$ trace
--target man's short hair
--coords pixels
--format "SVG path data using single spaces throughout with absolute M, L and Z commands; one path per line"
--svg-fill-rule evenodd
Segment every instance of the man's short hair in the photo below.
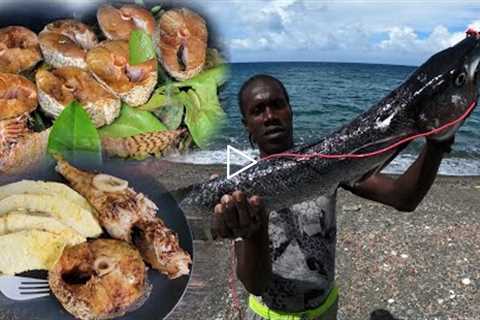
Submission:
M 274 77 L 270 75 L 264 74 L 258 74 L 251 77 L 246 81 L 244 82 L 239 91 L 238 96 L 239 107 L 241 112 L 242 116 L 245 117 L 245 111 L 243 107 L 244 103 L 243 94 L 251 85 L 257 81 L 266 81 L 266 82 L 270 81 L 278 84 L 283 92 L 284 95 L 289 106 L 290 108 L 289 97 L 289 96 L 285 87 L 281 81 Z

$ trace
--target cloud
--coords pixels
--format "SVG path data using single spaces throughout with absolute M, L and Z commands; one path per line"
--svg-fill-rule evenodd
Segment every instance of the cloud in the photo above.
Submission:
M 413 53 L 438 51 L 448 47 L 456 43 L 466 36 L 463 32 L 450 33 L 445 26 L 440 25 L 435 27 L 431 33 L 424 39 L 419 38 L 419 36 L 411 27 L 395 27 L 390 30 L 388 34 L 388 39 L 380 42 L 377 46 L 379 49 L 387 51 L 398 51 L 404 53 Z
M 373 62 L 378 61 L 405 64 L 417 64 L 430 55 L 459 41 L 465 36 L 463 32 L 469 24 L 480 30 L 480 20 L 476 20 L 476 13 L 480 12 L 480 4 L 469 2 L 439 2 L 429 1 L 408 3 L 379 1 L 317 1 L 295 0 L 251 1 L 231 2 L 226 7 L 223 1 L 208 1 L 209 9 L 216 14 L 213 18 L 222 32 L 222 37 L 234 61 L 254 60 L 258 61 L 293 60 L 310 60 L 319 61 L 324 60 Z

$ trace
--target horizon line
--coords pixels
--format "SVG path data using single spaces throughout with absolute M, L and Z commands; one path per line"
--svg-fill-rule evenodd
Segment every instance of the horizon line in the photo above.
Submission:
M 351 64 L 359 64 L 380 65 L 396 66 L 407 67 L 417 67 L 421 66 L 419 65 L 397 64 L 393 63 L 362 62 L 348 61 L 324 61 L 312 60 L 298 61 L 300 60 L 292 61 L 285 61 L 281 60 L 283 61 L 239 61 L 229 62 L 227 63 L 236 64 L 248 63 L 252 64 L 257 63 L 259 64 L 264 63 L 324 63 Z

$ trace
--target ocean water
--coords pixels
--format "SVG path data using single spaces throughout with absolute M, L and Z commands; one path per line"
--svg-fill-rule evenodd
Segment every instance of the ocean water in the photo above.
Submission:
M 172 158 L 172 160 L 185 162 L 209 164 L 226 162 L 226 145 L 229 144 L 252 155 L 257 155 L 256 149 L 250 146 L 245 129 L 243 127 L 238 107 L 237 94 L 243 82 L 253 75 L 263 73 L 275 76 L 285 84 L 290 97 L 294 118 L 294 135 L 296 143 L 301 143 L 315 141 L 347 123 L 360 113 L 368 109 L 400 84 L 414 71 L 415 67 L 407 66 L 343 63 L 303 62 L 295 63 L 283 62 L 281 63 L 241 63 L 231 64 L 231 74 L 230 79 L 221 90 L 220 97 L 223 106 L 228 115 L 228 123 L 220 135 L 213 140 L 208 149 L 194 152 L 185 156 Z M 440 173 L 446 175 L 480 175 L 480 108 L 477 108 L 460 129 L 456 136 L 456 141 L 452 152 L 442 162 Z M 384 171 L 397 174 L 403 172 L 416 157 L 425 140 L 420 139 L 410 144 Z M 238 158 L 237 164 L 244 163 Z

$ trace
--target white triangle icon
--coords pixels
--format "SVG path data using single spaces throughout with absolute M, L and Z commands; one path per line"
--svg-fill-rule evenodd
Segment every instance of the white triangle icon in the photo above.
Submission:
M 227 145 L 227 179 L 229 179 L 255 165 L 257 162 L 256 160 L 247 155 L 243 152 L 229 145 Z M 231 172 L 231 153 L 232 151 L 237 154 L 249 160 L 250 162 L 249 164 L 238 170 L 232 174 L 230 174 Z

